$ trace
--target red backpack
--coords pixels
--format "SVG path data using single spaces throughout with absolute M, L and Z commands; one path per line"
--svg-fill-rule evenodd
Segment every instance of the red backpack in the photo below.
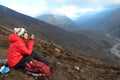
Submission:
M 50 69 L 51 68 L 42 62 L 38 61 L 34 59 L 31 59 L 31 60 L 25 63 L 25 70 L 29 71 L 28 72 L 28 74 L 30 74 L 37 78 L 43 76 L 48 78 L 48 80 L 51 80 L 50 72 L 51 74 Z

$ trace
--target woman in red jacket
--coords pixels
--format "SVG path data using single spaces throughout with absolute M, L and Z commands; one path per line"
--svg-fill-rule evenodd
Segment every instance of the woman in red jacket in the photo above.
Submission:
M 14 32 L 16 33 L 10 34 L 9 38 L 10 44 L 8 51 L 7 60 L 8 58 L 8 66 L 12 68 L 19 69 L 24 69 L 24 65 L 26 61 L 30 60 L 32 58 L 42 62 L 49 66 L 50 64 L 45 58 L 41 57 L 42 56 L 38 53 L 34 51 L 33 52 L 34 38 L 34 34 L 32 34 L 29 38 L 28 35 L 27 31 L 23 28 L 14 28 Z M 27 44 L 26 45 L 24 39 L 27 40 Z

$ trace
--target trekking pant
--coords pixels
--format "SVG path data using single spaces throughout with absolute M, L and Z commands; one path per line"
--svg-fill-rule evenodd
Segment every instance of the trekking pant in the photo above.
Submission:
M 28 61 L 32 59 L 35 59 L 39 61 L 44 63 L 50 67 L 50 62 L 48 62 L 45 58 L 40 55 L 41 54 L 35 51 L 32 51 L 31 55 L 24 56 L 16 65 L 14 68 L 15 69 L 25 69 L 25 65 L 24 67 L 26 61 Z

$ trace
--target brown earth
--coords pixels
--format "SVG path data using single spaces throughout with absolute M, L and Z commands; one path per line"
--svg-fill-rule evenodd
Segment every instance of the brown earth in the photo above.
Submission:
M 92 58 L 86 56 L 78 55 L 71 51 L 54 45 L 50 43 L 40 40 L 36 40 L 36 43 L 34 49 L 38 51 L 39 52 L 41 52 L 43 56 L 47 58 L 50 62 L 53 62 L 56 57 L 57 62 L 53 69 L 51 75 L 52 73 L 52 79 L 55 80 L 119 80 L 120 78 L 120 66 L 110 65 L 96 60 Z M 32 76 L 28 75 L 24 72 L 23 71 L 19 71 L 12 69 L 11 68 L 11 72 L 7 74 L 4 75 L 0 75 L 0 80 L 34 80 L 34 78 Z M 4 34 L 0 34 L 0 58 L 6 58 L 7 55 L 7 51 L 9 43 L 7 40 L 7 38 L 8 36 Z

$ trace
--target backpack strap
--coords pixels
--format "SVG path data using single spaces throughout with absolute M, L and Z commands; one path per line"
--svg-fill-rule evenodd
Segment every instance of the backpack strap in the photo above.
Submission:
M 41 77 L 46 77 L 45 74 L 39 73 L 35 73 L 27 71 L 27 74 L 31 75 L 36 78 L 34 79 L 36 80 Z

